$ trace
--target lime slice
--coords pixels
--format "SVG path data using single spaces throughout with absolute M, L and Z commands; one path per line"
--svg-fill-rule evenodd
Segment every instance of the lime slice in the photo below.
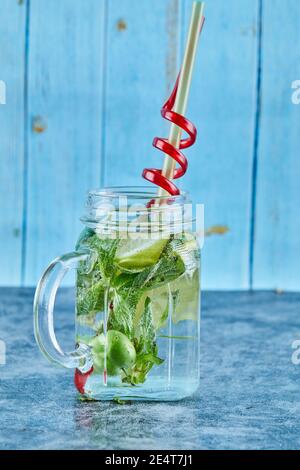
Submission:
M 186 272 L 190 275 L 198 268 L 199 260 L 199 249 L 196 238 L 193 234 L 189 233 L 185 233 L 183 238 L 175 239 L 171 242 L 172 249 L 180 256 L 185 266 Z
M 151 308 L 153 324 L 156 331 L 166 326 L 169 314 L 172 310 L 172 319 L 175 324 L 179 323 L 180 321 L 189 320 L 197 321 L 199 314 L 200 304 L 199 285 L 200 281 L 199 270 L 195 270 L 191 278 L 187 273 L 183 275 L 175 281 L 169 283 L 168 285 L 148 291 L 144 294 L 137 305 L 134 323 L 136 328 L 144 311 L 146 297 L 149 297 L 151 301 Z
M 148 267 L 152 266 L 159 260 L 160 256 L 168 241 L 167 239 L 151 240 L 135 239 L 128 239 L 124 240 L 121 240 L 117 250 L 115 259 L 116 263 L 121 270 L 131 272 L 139 272 Z
M 134 322 L 137 328 L 144 311 L 146 298 L 149 297 L 151 301 L 151 308 L 153 323 L 156 330 L 163 328 L 166 324 L 170 313 L 172 312 L 172 319 L 175 324 L 181 321 L 188 320 L 192 320 L 197 321 L 198 319 L 200 304 L 200 297 L 199 293 L 200 281 L 198 247 L 196 238 L 191 234 L 185 234 L 184 239 L 175 239 L 171 242 L 172 248 L 181 258 L 185 266 L 185 272 L 179 278 L 165 285 L 150 290 L 144 293 L 137 306 Z
M 147 296 L 151 301 L 151 308 L 153 325 L 156 331 L 164 326 L 167 320 L 169 311 L 169 292 L 168 285 L 148 291 L 144 294 L 137 305 L 134 323 L 136 329 L 144 311 L 145 307 L 145 303 Z
M 181 321 L 186 320 L 191 320 L 196 321 L 198 320 L 200 305 L 200 293 L 199 295 L 200 279 L 199 270 L 195 270 L 191 278 L 189 275 L 185 274 L 175 281 L 170 284 L 170 288 L 172 292 L 177 292 L 176 300 L 172 316 L 173 321 L 175 324 Z
M 200 262 L 199 255 L 199 249 L 196 237 L 190 233 L 185 233 L 184 240 L 174 240 L 174 249 L 181 257 L 185 265 L 185 273 L 169 285 L 171 291 L 176 299 L 172 313 L 172 317 L 174 324 L 184 320 L 198 320 L 200 304 L 200 275 L 199 266 Z

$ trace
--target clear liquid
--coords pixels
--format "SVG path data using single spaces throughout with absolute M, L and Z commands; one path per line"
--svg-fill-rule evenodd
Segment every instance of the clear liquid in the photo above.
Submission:
M 200 263 L 197 245 L 193 237 L 172 243 L 172 257 L 174 252 L 174 263 L 167 259 L 165 246 L 146 247 L 143 241 L 139 252 L 137 239 L 134 251 L 118 250 L 112 253 L 107 268 L 96 261 L 93 266 L 79 270 L 77 282 L 78 299 L 77 304 L 77 344 L 83 343 L 91 347 L 94 359 L 94 368 L 84 379 L 84 388 L 79 390 L 84 396 L 97 400 L 135 400 L 168 401 L 179 400 L 191 395 L 197 390 L 199 383 L 199 366 L 200 292 L 199 279 Z M 95 233 L 88 231 L 81 238 L 79 247 L 86 247 Z M 141 282 L 143 272 L 147 274 L 145 282 Z M 101 258 L 101 253 L 96 253 L 95 257 Z M 123 258 L 118 257 L 118 251 L 122 253 Z M 170 276 L 170 282 L 165 282 Z

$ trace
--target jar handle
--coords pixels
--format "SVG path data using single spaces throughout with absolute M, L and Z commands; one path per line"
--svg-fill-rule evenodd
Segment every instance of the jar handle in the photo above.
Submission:
M 72 252 L 54 260 L 46 270 L 38 284 L 35 295 L 34 302 L 34 330 L 36 341 L 41 351 L 50 362 L 55 363 L 69 369 L 77 368 L 83 373 L 88 372 L 92 366 L 92 355 L 89 347 L 83 344 L 79 345 L 75 351 L 67 353 L 63 351 L 58 342 L 55 334 L 54 325 L 54 308 L 57 291 L 65 275 L 72 269 L 76 269 L 79 262 L 87 262 L 90 258 L 91 253 L 87 251 Z

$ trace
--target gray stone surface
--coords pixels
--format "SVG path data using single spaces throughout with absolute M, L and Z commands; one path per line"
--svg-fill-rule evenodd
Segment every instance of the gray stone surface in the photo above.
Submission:
M 0 339 L 7 343 L 7 365 L 0 367 L 0 449 L 9 449 L 300 449 L 299 427 L 300 401 L 300 367 L 292 364 L 292 342 L 300 336 L 300 294 L 277 294 L 269 292 L 246 293 L 214 292 L 203 294 L 202 329 L 202 382 L 198 394 L 191 399 L 176 403 L 140 403 L 121 405 L 110 403 L 83 403 L 78 400 L 73 384 L 73 373 L 48 365 L 40 354 L 34 341 L 32 330 L 32 307 L 33 289 L 0 289 Z M 72 291 L 64 290 L 59 301 L 59 338 L 66 345 L 72 343 Z

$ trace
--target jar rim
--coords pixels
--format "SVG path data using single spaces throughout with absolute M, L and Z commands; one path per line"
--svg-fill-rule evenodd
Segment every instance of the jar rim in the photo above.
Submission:
M 107 187 L 100 189 L 94 189 L 88 192 L 88 198 L 85 213 L 80 219 L 87 227 L 108 232 L 119 230 L 126 225 L 129 227 L 127 230 L 147 232 L 152 231 L 161 231 L 166 229 L 179 230 L 190 226 L 195 222 L 190 210 L 189 198 L 188 193 L 184 192 L 177 196 L 157 196 L 155 188 L 140 186 L 116 186 L 114 187 Z
M 186 202 L 189 198 L 189 193 L 183 190 L 180 195 L 175 196 L 171 195 L 165 196 L 167 195 L 158 196 L 157 192 L 154 187 L 148 186 L 107 186 L 107 187 L 92 189 L 87 193 L 91 197 L 111 198 L 124 196 L 130 199 L 150 200 L 154 199 L 156 202 L 168 199 L 180 204 Z

